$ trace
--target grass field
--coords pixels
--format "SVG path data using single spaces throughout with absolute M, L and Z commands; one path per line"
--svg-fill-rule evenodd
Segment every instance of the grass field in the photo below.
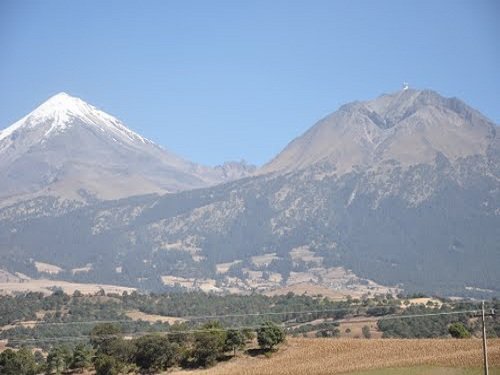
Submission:
M 388 368 L 373 370 L 349 373 L 348 375 L 418 375 L 483 375 L 484 373 L 482 368 L 461 368 L 445 367 L 423 366 L 414 366 L 416 367 L 398 368 Z M 500 375 L 500 368 L 490 368 L 489 375 Z
M 232 374 L 251 375 L 290 375 L 301 374 L 316 375 L 339 374 L 366 375 L 472 375 L 481 374 L 482 356 L 481 341 L 476 339 L 465 340 L 443 339 L 402 340 L 386 339 L 357 340 L 353 339 L 318 339 L 290 338 L 271 358 L 245 356 L 227 361 L 207 370 L 181 371 L 168 373 L 178 375 L 228 375 Z M 489 340 L 490 375 L 500 375 L 500 339 Z

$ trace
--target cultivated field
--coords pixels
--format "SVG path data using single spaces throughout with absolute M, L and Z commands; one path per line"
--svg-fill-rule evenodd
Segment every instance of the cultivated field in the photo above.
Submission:
M 448 339 L 428 339 L 412 340 L 378 339 L 367 340 L 359 339 L 317 339 L 289 338 L 286 344 L 270 358 L 245 356 L 222 363 L 210 369 L 205 370 L 183 371 L 168 373 L 172 375 L 230 375 L 234 374 L 249 375 L 290 375 L 294 374 L 325 375 L 329 374 L 386 375 L 471 375 L 480 374 L 480 367 L 482 363 L 482 352 L 481 341 L 477 339 L 462 340 Z M 500 374 L 500 339 L 489 340 L 489 356 L 492 375 Z
M 121 294 L 125 291 L 130 293 L 136 290 L 136 288 L 132 288 L 113 285 L 101 284 L 76 283 L 58 280 L 42 279 L 30 279 L 20 282 L 0 282 L 0 294 L 5 295 L 17 293 L 34 292 L 40 292 L 46 295 L 52 294 L 54 288 L 60 288 L 66 293 L 72 295 L 77 289 L 84 294 L 93 294 L 100 291 L 101 289 L 108 293 L 116 293 Z
M 347 375 L 483 375 L 484 373 L 483 368 L 466 368 L 446 367 L 424 366 L 414 366 L 416 367 L 398 368 L 387 368 L 350 373 Z M 500 368 L 490 368 L 489 375 L 500 375 Z

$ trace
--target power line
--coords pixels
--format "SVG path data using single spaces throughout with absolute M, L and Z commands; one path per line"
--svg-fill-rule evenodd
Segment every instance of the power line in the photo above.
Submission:
M 233 330 L 243 330 L 247 329 L 252 330 L 256 330 L 262 326 L 240 326 L 238 327 L 219 328 L 201 329 L 178 330 L 172 331 L 144 331 L 127 333 L 127 332 L 121 334 L 103 335 L 97 336 L 101 339 L 105 339 L 123 337 L 130 337 L 141 336 L 147 334 L 181 335 L 185 334 L 194 333 L 202 333 L 221 332 L 225 332 Z M 79 336 L 67 336 L 43 338 L 29 339 L 7 339 L 10 341 L 19 342 L 33 342 L 54 341 L 63 340 L 61 341 L 83 340 L 87 340 L 92 335 L 83 335 Z M 277 324 L 283 326 L 286 324 Z
M 120 335 L 108 335 L 98 336 L 101 338 L 109 338 L 127 336 L 140 336 L 146 334 L 157 334 L 174 335 L 194 333 L 221 332 L 226 332 L 232 330 L 242 330 L 247 329 L 254 330 L 260 328 L 260 326 L 241 326 L 239 327 L 218 328 L 206 329 L 194 329 L 186 330 L 164 331 L 153 332 L 147 331 L 128 333 L 124 333 Z M 387 320 L 404 319 L 419 318 L 435 316 L 453 315 L 478 313 L 478 310 L 465 310 L 463 311 L 458 311 L 434 313 L 422 314 L 412 314 L 404 315 L 398 314 L 388 315 L 381 318 L 375 318 L 362 320 L 356 319 L 351 322 L 372 322 L 373 320 L 382 321 Z M 78 341 L 87 340 L 91 335 L 83 335 L 79 336 L 67 336 L 31 339 L 7 339 L 11 342 L 23 342 L 30 343 L 34 342 L 61 341 Z M 338 319 L 331 322 L 332 323 L 348 323 L 349 321 L 342 319 Z M 285 327 L 286 323 L 282 323 L 281 326 Z
M 288 311 L 276 312 L 261 312 L 249 313 L 227 314 L 198 315 L 184 316 L 162 316 L 162 317 L 174 319 L 190 321 L 195 320 L 212 319 L 229 318 L 234 317 L 239 318 L 243 317 L 262 316 L 282 315 L 291 314 L 307 314 L 324 313 L 356 310 L 356 308 L 350 307 L 344 308 L 329 309 L 313 310 Z M 91 324 L 116 323 L 132 323 L 137 322 L 140 320 L 126 319 L 122 319 L 118 320 L 101 320 L 85 321 L 63 322 L 34 322 L 29 324 L 35 324 L 35 326 L 54 325 L 68 325 Z M 27 322 L 17 322 L 10 325 L 12 326 L 23 326 Z M 157 319 L 161 321 L 161 318 Z
M 384 316 L 379 319 L 377 319 L 378 321 L 391 320 L 397 319 L 414 318 L 426 317 L 431 316 L 452 315 L 471 313 L 476 313 L 479 311 L 477 310 L 470 310 L 466 311 L 456 311 L 448 312 L 434 313 L 424 314 L 402 315 L 395 315 L 397 314 Z M 363 322 L 363 320 L 354 320 L 354 322 Z
M 167 318 L 190 321 L 197 320 L 210 319 L 233 318 L 264 316 L 271 316 L 292 314 L 303 315 L 310 314 L 329 313 L 362 309 L 365 308 L 379 308 L 402 307 L 399 305 L 383 305 L 379 306 L 353 306 L 341 308 L 312 310 L 286 311 L 262 312 L 248 313 L 226 314 L 195 315 L 177 316 L 161 316 Z M 146 320 L 122 319 L 116 320 L 102 320 L 84 321 L 62 322 L 30 322 L 30 324 L 35 324 L 35 326 L 56 325 L 69 325 L 92 324 L 117 323 L 132 323 L 140 321 L 147 322 Z M 17 322 L 15 323 L 9 324 L 14 327 L 19 326 L 24 326 L 25 322 Z M 462 303 L 448 303 L 448 305 L 460 304 Z M 158 320 L 162 321 L 159 317 Z

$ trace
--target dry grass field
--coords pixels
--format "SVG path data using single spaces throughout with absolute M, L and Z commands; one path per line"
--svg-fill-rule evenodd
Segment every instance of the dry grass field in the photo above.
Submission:
M 84 294 L 93 294 L 100 291 L 102 289 L 107 293 L 116 293 L 121 294 L 125 291 L 130 293 L 136 290 L 136 288 L 132 288 L 113 285 L 101 284 L 74 283 L 65 281 L 45 279 L 29 279 L 22 282 L 0 282 L 0 295 L 7 295 L 15 293 L 32 292 L 40 292 L 46 295 L 52 294 L 54 288 L 61 288 L 66 293 L 72 295 L 76 289 L 77 290 Z
M 293 285 L 279 287 L 275 289 L 263 292 L 263 294 L 268 296 L 281 295 L 285 295 L 291 292 L 298 295 L 307 294 L 305 295 L 314 296 L 321 295 L 327 297 L 332 300 L 344 300 L 347 295 L 357 298 L 362 296 L 362 293 L 358 293 L 354 291 L 344 291 L 334 290 L 320 285 L 309 283 L 298 283 Z
M 173 375 L 231 375 L 235 374 L 248 375 L 293 375 L 306 374 L 310 375 L 345 374 L 368 375 L 394 375 L 398 374 L 419 375 L 469 375 L 480 374 L 480 367 L 482 363 L 482 352 L 481 341 L 476 339 L 465 340 L 443 339 L 404 340 L 388 339 L 357 340 L 353 339 L 317 339 L 289 338 L 286 344 L 269 358 L 245 356 L 228 361 L 206 370 L 180 371 L 168 374 Z M 491 375 L 499 374 L 500 362 L 500 339 L 489 340 L 489 351 L 490 365 L 493 369 Z
M 377 323 L 378 321 L 375 317 L 372 321 L 368 322 L 366 318 L 362 317 L 363 318 L 355 318 L 342 320 L 339 324 L 339 328 L 341 337 L 346 338 L 364 338 L 362 331 L 363 326 L 367 326 L 370 328 L 370 332 L 371 338 L 376 339 L 382 337 L 382 332 L 378 328 Z
M 183 318 L 164 316 L 160 315 L 150 314 L 144 313 L 136 310 L 132 310 L 127 312 L 126 315 L 130 318 L 134 320 L 140 320 L 154 323 L 155 322 L 159 321 L 164 322 L 166 322 L 170 324 L 186 322 L 186 319 L 181 319 Z
M 446 367 L 424 366 L 415 366 L 417 367 L 395 368 L 387 368 L 350 373 L 347 375 L 483 375 L 484 373 L 482 368 L 466 368 Z M 490 368 L 489 375 L 500 375 L 500 368 Z

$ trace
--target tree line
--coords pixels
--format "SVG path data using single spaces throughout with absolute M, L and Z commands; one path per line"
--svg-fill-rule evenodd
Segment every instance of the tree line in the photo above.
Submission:
M 0 353 L 0 373 L 4 375 L 35 375 L 41 373 L 48 375 L 57 375 L 70 371 L 79 372 L 92 369 L 99 375 L 116 375 L 120 373 L 132 373 L 151 374 L 163 371 L 173 367 L 192 368 L 213 366 L 220 360 L 224 360 L 236 355 L 238 351 L 245 350 L 256 338 L 261 352 L 266 353 L 271 352 L 286 338 L 283 328 L 272 322 L 262 323 L 256 330 L 244 329 L 225 329 L 217 320 L 206 323 L 196 330 L 179 330 L 170 334 L 152 333 L 133 338 L 127 338 L 118 325 L 106 323 L 96 325 L 92 330 L 88 343 L 79 343 L 75 345 L 54 345 L 45 356 L 39 351 L 33 352 L 27 346 L 15 351 L 10 348 Z

